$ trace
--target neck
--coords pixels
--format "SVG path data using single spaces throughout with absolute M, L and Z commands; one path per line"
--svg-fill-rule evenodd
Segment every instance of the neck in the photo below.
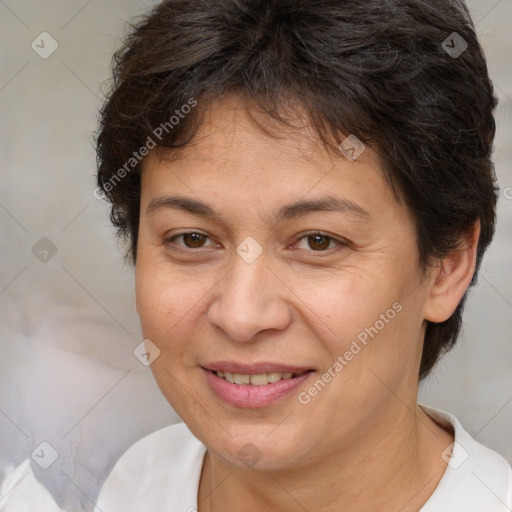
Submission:
M 232 466 L 210 452 L 206 454 L 198 492 L 198 512 L 219 512 L 225 510 L 240 510 L 292 512 L 299 510 L 315 510 L 323 512 L 338 512 L 342 510 L 365 512 L 369 510 L 415 512 L 423 506 L 437 486 L 446 468 L 441 454 L 453 440 L 452 436 L 438 425 L 417 406 L 411 410 L 401 405 L 399 414 L 393 411 L 380 421 L 372 425 L 335 451 L 320 454 L 317 458 L 299 467 L 276 470 L 259 470 Z

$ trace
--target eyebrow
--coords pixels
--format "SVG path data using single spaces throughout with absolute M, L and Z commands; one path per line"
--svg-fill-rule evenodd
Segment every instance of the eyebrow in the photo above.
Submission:
M 280 222 L 294 218 L 300 217 L 314 212 L 329 211 L 351 214 L 363 218 L 370 219 L 371 215 L 359 205 L 347 199 L 329 196 L 323 198 L 307 200 L 300 200 L 296 202 L 285 205 L 278 210 L 274 212 L 272 217 L 275 222 Z M 162 208 L 167 208 L 181 210 L 196 215 L 207 218 L 216 218 L 222 220 L 222 214 L 204 202 L 184 196 L 161 196 L 152 199 L 146 209 L 146 213 L 151 213 Z

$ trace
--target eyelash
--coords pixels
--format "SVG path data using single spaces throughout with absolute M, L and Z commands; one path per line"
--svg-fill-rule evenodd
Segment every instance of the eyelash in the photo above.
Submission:
M 338 249 L 344 247 L 349 246 L 347 241 L 337 239 L 331 236 L 321 232 L 310 232 L 305 234 L 304 234 L 294 242 L 294 245 L 304 239 L 315 236 L 319 236 L 328 240 L 335 243 Z M 163 243 L 167 246 L 175 245 L 174 240 L 188 234 L 196 234 L 204 236 L 208 239 L 210 238 L 206 235 L 198 231 L 189 231 L 180 233 L 168 238 L 164 239 Z M 198 252 L 205 247 L 193 248 L 189 248 L 182 245 L 178 245 L 177 247 L 186 252 L 193 251 Z M 332 248 L 324 250 L 320 250 L 306 249 L 307 252 L 318 253 L 330 253 Z

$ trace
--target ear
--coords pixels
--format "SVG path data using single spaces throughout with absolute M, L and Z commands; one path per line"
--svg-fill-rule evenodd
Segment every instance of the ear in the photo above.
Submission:
M 461 240 L 461 247 L 441 260 L 439 266 L 433 270 L 431 279 L 430 292 L 425 305 L 424 318 L 435 323 L 445 322 L 452 315 L 470 284 L 475 270 L 477 250 L 480 233 L 480 223 L 478 219 L 473 226 L 472 231 Z

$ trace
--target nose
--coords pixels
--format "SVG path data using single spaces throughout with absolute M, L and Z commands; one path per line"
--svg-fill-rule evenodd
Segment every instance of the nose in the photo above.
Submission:
M 217 293 L 208 310 L 208 319 L 211 324 L 221 329 L 231 340 L 241 342 L 254 341 L 260 332 L 273 330 L 284 331 L 290 324 L 292 319 L 291 302 L 287 299 L 291 292 L 276 273 L 268 265 L 266 259 L 262 254 L 255 262 L 249 263 L 235 253 L 233 267 L 218 284 L 216 288 Z

